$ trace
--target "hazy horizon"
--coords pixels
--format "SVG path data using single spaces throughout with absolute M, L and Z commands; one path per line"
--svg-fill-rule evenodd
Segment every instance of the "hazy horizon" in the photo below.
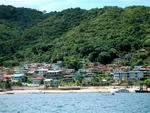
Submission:
M 86 9 L 88 10 L 94 8 L 103 8 L 105 6 L 116 6 L 125 8 L 124 7 L 132 6 L 136 5 L 134 6 L 148 6 L 149 8 L 150 4 L 149 0 L 112 0 L 114 1 L 110 0 L 62 0 L 58 1 L 54 0 L 31 0 L 33 1 L 29 0 L 14 0 L 16 1 L 8 0 L 1 0 L 0 3 L 0 5 L 11 5 L 15 7 L 23 7 L 27 8 L 36 9 L 41 11 L 46 10 L 47 12 L 56 11 L 60 11 L 70 8 L 75 8 L 80 7 L 82 9 Z

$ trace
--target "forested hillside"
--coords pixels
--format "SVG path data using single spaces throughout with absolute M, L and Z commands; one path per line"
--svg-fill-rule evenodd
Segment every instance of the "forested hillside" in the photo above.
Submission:
M 39 22 L 40 22 L 48 16 L 46 13 L 45 15 L 41 12 L 36 10 L 24 8 L 16 8 L 12 6 L 7 6 L 1 5 L 0 8 L 0 65 L 6 64 L 9 65 L 13 64 L 15 65 L 19 64 L 18 61 L 19 60 L 15 58 L 15 54 L 19 51 L 17 51 L 20 47 L 20 43 L 22 35 L 26 29 L 30 29 L 31 27 L 35 25 Z
M 150 65 L 150 8 L 142 6 L 133 6 L 125 8 L 113 7 L 106 7 L 99 9 L 83 10 L 79 8 L 72 9 L 68 9 L 61 12 L 42 13 L 42 12 L 31 9 L 21 8 L 17 8 L 10 6 L 0 6 L 0 65 L 18 65 L 24 62 L 53 62 L 59 60 L 64 60 L 69 58 L 86 59 L 90 60 L 92 62 L 100 62 L 104 64 L 113 63 L 121 63 L 125 65 Z

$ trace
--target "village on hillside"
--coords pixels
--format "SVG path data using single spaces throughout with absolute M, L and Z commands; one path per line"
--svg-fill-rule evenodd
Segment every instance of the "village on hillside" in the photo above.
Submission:
M 109 64 L 111 65 L 105 65 L 98 63 L 89 63 L 85 65 L 81 66 L 83 67 L 79 69 L 78 70 L 65 68 L 62 61 L 58 61 L 57 63 L 47 64 L 49 63 L 33 63 L 24 65 L 10 68 L 6 67 L 0 67 L 0 89 L 12 89 L 19 88 L 20 86 L 25 88 L 40 87 L 46 88 L 50 87 L 71 86 L 101 86 L 124 85 L 129 86 L 134 85 L 138 85 L 137 81 L 141 81 L 144 80 L 150 76 L 150 66 L 142 67 L 144 66 L 138 66 L 130 67 L 132 66 L 115 65 Z

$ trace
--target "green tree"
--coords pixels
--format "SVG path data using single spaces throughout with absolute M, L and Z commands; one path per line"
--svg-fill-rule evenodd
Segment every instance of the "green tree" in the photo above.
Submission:
M 66 56 L 64 59 L 64 63 L 66 67 L 71 68 L 77 70 L 81 68 L 82 66 L 81 60 L 79 56 Z

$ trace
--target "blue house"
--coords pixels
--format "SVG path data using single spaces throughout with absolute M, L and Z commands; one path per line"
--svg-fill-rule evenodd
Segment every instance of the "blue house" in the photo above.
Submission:
M 19 82 L 20 81 L 21 82 L 25 80 L 26 76 L 25 74 L 21 73 L 22 74 L 17 73 L 15 75 L 14 73 L 11 77 L 11 81 L 14 82 Z

